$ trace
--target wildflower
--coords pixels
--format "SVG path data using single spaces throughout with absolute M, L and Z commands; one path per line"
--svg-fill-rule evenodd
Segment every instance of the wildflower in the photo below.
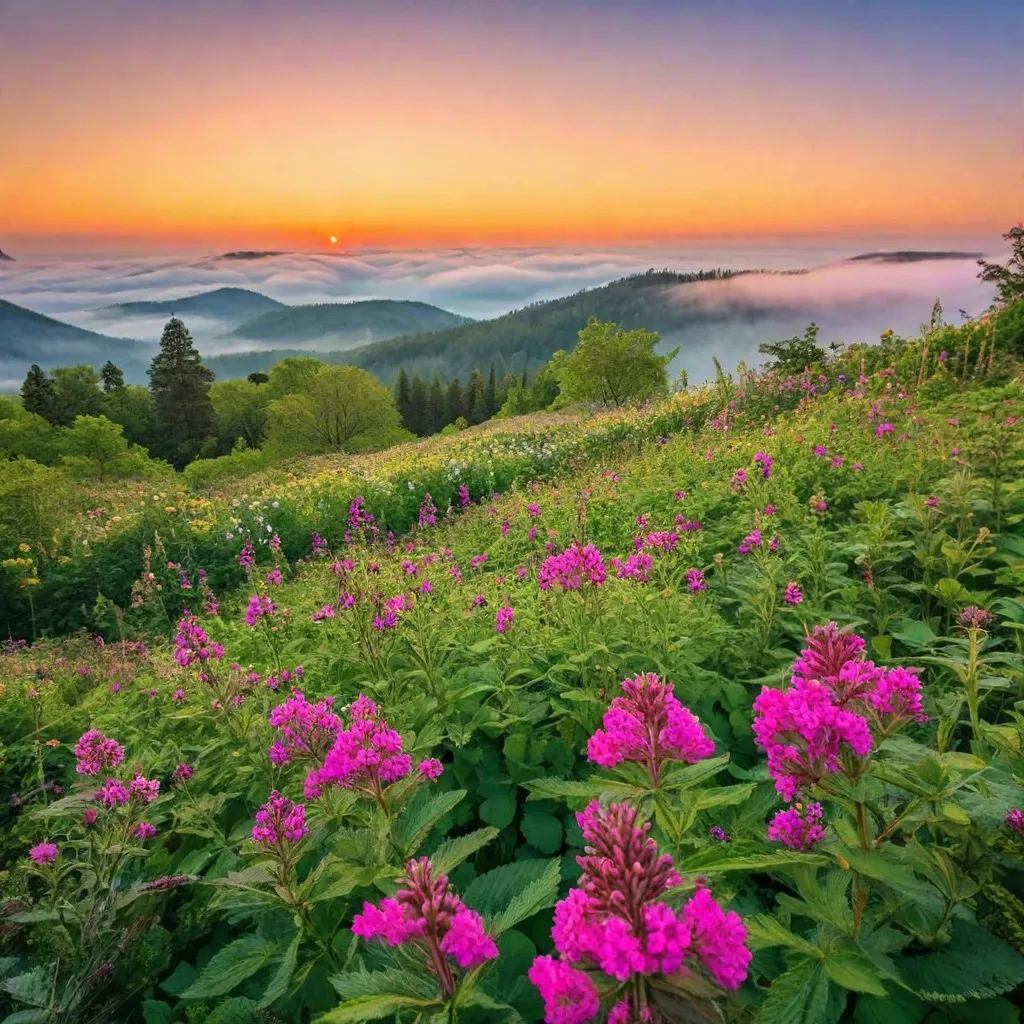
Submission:
M 83 811 L 82 821 L 83 827 L 91 827 L 97 819 L 97 811 L 93 808 L 88 808 Z
M 985 628 L 994 620 L 995 616 L 991 613 L 975 605 L 969 605 L 964 608 L 958 617 L 957 621 L 958 625 L 970 628 Z
M 527 507 L 527 513 L 530 518 L 538 518 L 541 514 L 541 508 L 539 504 L 535 503 L 530 503 Z
M 124 748 L 114 740 L 108 738 L 98 730 L 89 730 L 81 736 L 73 751 L 77 759 L 76 772 L 82 775 L 98 775 L 103 771 L 117 767 L 124 759 Z
M 741 491 L 747 480 L 747 474 L 746 469 L 740 468 L 735 471 L 730 482 L 730 486 L 733 491 L 737 492 Z
M 471 557 L 469 564 L 470 568 L 475 570 L 484 564 L 488 561 L 488 554 L 485 552 Z
M 613 768 L 624 760 L 640 762 L 645 765 L 655 785 L 666 761 L 681 760 L 692 764 L 714 754 L 714 744 L 697 718 L 674 697 L 672 684 L 661 681 L 656 674 L 648 673 L 622 681 L 624 696 L 614 698 L 602 721 L 602 727 L 591 736 L 587 748 L 588 759 L 605 768 Z
M 255 553 L 251 538 L 247 538 L 244 545 L 237 558 L 239 566 L 244 569 L 248 569 L 253 567 L 255 563 Z
M 899 721 L 912 719 L 919 722 L 927 721 L 928 717 L 922 713 L 921 683 L 914 670 L 896 666 L 881 674 L 868 698 L 872 706 L 877 712 L 888 715 Z
M 728 843 L 731 841 L 729 837 L 722 827 L 717 825 L 709 827 L 709 836 L 717 841 Z
M 824 839 L 824 827 L 820 824 L 823 814 L 821 804 L 816 802 L 804 807 L 800 804 L 777 812 L 774 816 L 768 830 L 768 837 L 770 841 L 780 842 L 789 847 L 800 850 L 809 850 Z
M 183 689 L 179 688 L 172 693 L 172 700 L 175 704 L 179 704 L 185 701 L 186 697 L 186 693 Z
M 676 490 L 673 496 L 675 501 L 681 501 L 685 500 L 686 496 L 686 490 Z
M 821 445 L 816 445 L 813 449 L 813 453 L 815 456 L 822 457 L 826 456 L 828 453 L 828 447 Z
M 197 876 L 186 874 L 171 876 L 164 876 L 147 883 L 142 886 L 142 891 L 155 891 L 160 892 L 172 890 L 182 885 L 195 881 Z
M 706 590 L 706 581 L 704 573 L 700 570 L 696 568 L 692 568 L 686 572 L 686 579 L 691 593 L 697 593 Z
M 652 557 L 645 552 L 635 552 L 625 562 L 616 558 L 610 559 L 610 564 L 616 571 L 617 578 L 624 579 L 628 578 L 638 580 L 642 582 L 648 582 L 648 574 L 652 564 Z
M 545 1024 L 586 1024 L 598 1015 L 600 1008 L 600 1000 L 597 988 L 590 975 L 550 956 L 540 956 L 535 959 L 527 974 L 528 979 L 537 989 L 545 1005 Z
M 320 536 L 318 532 L 313 531 L 311 535 L 311 543 L 312 555 L 315 557 L 325 557 L 329 552 L 326 541 Z
M 281 547 L 281 542 L 278 535 L 275 532 L 268 543 L 270 550 L 276 553 L 280 551 Z
M 877 427 L 875 433 L 876 438 L 879 439 L 888 434 L 895 432 L 895 426 L 891 423 L 880 423 Z
M 737 553 L 743 555 L 749 554 L 753 549 L 761 546 L 763 542 L 762 530 L 754 529 L 749 533 L 737 547 Z
M 182 667 L 188 667 L 196 662 L 222 658 L 224 651 L 222 645 L 210 641 L 205 631 L 199 625 L 196 617 L 186 612 L 178 624 L 175 640 L 174 660 Z
M 274 569 L 266 574 L 265 579 L 266 584 L 273 586 L 281 585 L 282 581 L 282 575 L 279 569 Z
M 185 763 L 181 763 L 176 766 L 172 775 L 172 784 L 179 784 L 191 779 L 194 773 L 192 767 Z
M 418 521 L 418 526 L 423 527 L 435 525 L 437 521 L 437 508 L 433 503 L 430 493 L 425 493 L 419 510 Z
M 326 604 L 320 609 L 312 614 L 312 622 L 319 622 L 327 619 L 334 618 L 336 613 L 333 605 L 329 603 Z
M 49 842 L 42 842 L 33 847 L 29 851 L 29 858 L 36 864 L 41 865 L 51 863 L 58 857 L 58 848 L 56 844 Z
M 421 948 L 429 969 L 435 976 L 448 996 L 454 991 L 454 979 L 448 957 L 463 969 L 471 969 L 498 956 L 497 945 L 485 930 L 483 920 L 477 912 L 465 906 L 459 896 L 451 889 L 446 875 L 435 875 L 430 861 L 424 857 L 408 863 L 402 886 L 393 899 L 387 897 L 377 906 L 367 902 L 353 920 L 352 932 L 365 940 L 382 939 L 392 946 L 411 943 Z
M 787 585 L 784 596 L 784 601 L 791 605 L 799 605 L 803 599 L 803 595 L 796 582 L 791 581 Z
M 1004 823 L 1019 833 L 1024 834 L 1024 813 L 1020 809 L 1014 808 L 1007 813 L 1004 820 Z
M 761 466 L 764 479 L 770 478 L 773 465 L 773 458 L 764 452 L 758 452 L 753 456 L 753 461 Z
M 925 505 L 930 508 L 937 507 L 939 503 L 937 497 L 931 496 L 926 500 Z
M 431 581 L 428 579 L 424 579 L 420 585 L 419 590 L 419 594 L 428 595 L 433 593 L 433 587 Z
M 417 768 L 419 775 L 433 782 L 443 774 L 443 766 L 439 759 L 432 758 L 422 760 Z
M 252 834 L 253 840 L 261 845 L 272 846 L 282 849 L 286 844 L 296 844 L 304 837 L 307 831 L 305 820 L 305 806 L 301 804 L 293 804 L 274 789 L 267 801 L 256 814 Z
M 117 807 L 128 803 L 131 795 L 123 783 L 116 779 L 108 777 L 104 785 L 94 793 L 94 799 L 100 802 L 107 808 Z
M 538 573 L 538 584 L 541 590 L 547 590 L 554 585 L 563 590 L 579 590 L 586 584 L 599 587 L 606 581 L 607 570 L 601 554 L 591 543 L 581 548 L 578 542 L 574 542 L 571 547 L 565 549 L 561 554 L 549 556 L 542 565 Z
M 508 606 L 502 606 L 497 610 L 495 625 L 496 632 L 501 633 L 505 633 L 512 627 L 514 620 L 514 611 L 512 607 Z
M 458 492 L 460 505 L 465 506 L 470 504 L 470 496 L 468 488 L 466 485 L 460 485 Z
M 129 792 L 132 797 L 136 797 L 146 803 L 150 803 L 156 799 L 159 793 L 160 784 L 158 780 L 148 780 L 139 773 L 132 780 L 129 785 Z
M 258 621 L 264 617 L 269 617 L 276 613 L 277 609 L 268 595 L 253 595 L 245 612 L 245 620 L 247 625 L 251 627 L 255 627 Z
M 341 728 L 341 720 L 333 711 L 333 698 L 327 697 L 312 704 L 307 701 L 302 691 L 295 689 L 288 700 L 271 710 L 268 721 L 277 730 L 278 736 L 269 751 L 269 759 L 277 765 L 294 760 L 311 759 L 320 763 Z
M 144 841 L 156 835 L 157 831 L 156 827 L 147 821 L 141 821 L 136 825 L 132 831 L 132 835 L 139 840 Z

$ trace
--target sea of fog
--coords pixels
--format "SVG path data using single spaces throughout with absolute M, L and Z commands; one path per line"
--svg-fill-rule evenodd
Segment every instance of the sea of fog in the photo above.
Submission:
M 685 362 L 693 380 L 707 375 L 712 354 L 729 368 L 741 359 L 756 362 L 757 343 L 800 333 L 812 318 L 821 326 L 824 342 L 874 340 L 886 328 L 912 335 L 927 321 L 935 298 L 941 299 L 948 319 L 957 322 L 961 310 L 976 316 L 992 301 L 991 287 L 979 283 L 974 259 L 894 263 L 849 260 L 860 253 L 898 248 L 977 250 L 998 258 L 1002 250 L 996 238 L 968 240 L 819 242 L 774 244 L 735 242 L 670 248 L 546 249 L 471 249 L 428 251 L 367 251 L 324 254 L 288 253 L 253 259 L 228 259 L 218 256 L 119 258 L 26 258 L 0 265 L 0 298 L 94 331 L 151 342 L 157 340 L 166 317 L 117 317 L 101 307 L 128 301 L 170 299 L 225 286 L 253 289 L 285 303 L 345 302 L 375 298 L 421 300 L 473 318 L 492 317 L 530 303 L 559 297 L 653 267 L 684 271 L 715 268 L 813 271 L 799 276 L 746 276 L 727 281 L 678 286 L 678 299 L 712 322 L 679 336 L 690 353 Z M 254 343 L 224 338 L 224 324 L 193 317 L 186 321 L 202 352 L 209 355 L 255 347 Z

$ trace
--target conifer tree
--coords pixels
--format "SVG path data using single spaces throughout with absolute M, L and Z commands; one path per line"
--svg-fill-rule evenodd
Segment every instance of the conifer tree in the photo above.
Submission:
M 427 388 L 419 374 L 413 376 L 409 390 L 409 413 L 406 427 L 419 436 L 424 436 L 427 431 Z
M 453 423 L 463 414 L 462 407 L 462 388 L 460 380 L 456 376 L 448 385 L 445 398 L 445 426 Z
M 176 465 L 183 465 L 195 457 L 204 440 L 214 432 L 214 413 L 209 391 L 215 373 L 204 365 L 185 325 L 179 318 L 171 317 L 164 329 L 160 343 L 160 351 L 154 358 L 148 373 L 158 419 L 164 434 L 164 452 Z
M 39 415 L 51 422 L 54 415 L 55 399 L 53 382 L 38 364 L 33 364 L 27 374 L 21 389 L 22 404 L 26 411 Z
M 444 388 L 439 376 L 435 376 L 431 382 L 427 395 L 427 434 L 433 434 L 441 430 L 445 425 L 445 397 Z
M 484 382 L 479 369 L 474 369 L 463 395 L 463 415 L 471 425 L 482 422 Z
M 410 423 L 411 401 L 410 384 L 408 374 L 403 366 L 399 371 L 395 384 L 394 395 L 395 403 L 400 415 L 403 425 L 408 429 L 413 429 Z
M 109 395 L 111 392 L 122 389 L 125 385 L 123 372 L 112 361 L 107 360 L 101 370 L 101 380 L 104 393 Z
M 484 419 L 489 419 L 494 416 L 500 406 L 497 397 L 497 385 L 495 364 L 492 361 L 490 368 L 487 382 L 484 389 L 483 398 L 483 405 Z

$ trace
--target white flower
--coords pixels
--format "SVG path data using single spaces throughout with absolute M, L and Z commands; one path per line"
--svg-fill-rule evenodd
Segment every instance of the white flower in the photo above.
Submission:
M 225 535 L 227 540 L 231 540 L 235 537 L 231 531 L 227 531 Z

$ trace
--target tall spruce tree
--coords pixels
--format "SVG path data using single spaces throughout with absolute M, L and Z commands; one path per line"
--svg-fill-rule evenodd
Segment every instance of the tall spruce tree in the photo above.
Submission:
M 436 433 L 445 426 L 445 401 L 444 388 L 439 376 L 435 376 L 432 380 L 427 393 L 427 421 L 426 425 L 428 435 Z
M 483 421 L 483 404 L 484 382 L 479 369 L 474 369 L 463 395 L 463 414 L 470 424 L 476 424 Z
M 53 382 L 38 364 L 33 364 L 27 374 L 21 389 L 22 404 L 26 411 L 37 414 L 52 422 L 55 408 L 55 398 Z
M 394 399 L 401 418 L 402 424 L 407 429 L 413 430 L 409 420 L 411 404 L 410 384 L 408 374 L 403 366 L 399 371 L 394 390 Z
M 491 362 L 487 383 L 484 388 L 483 401 L 484 418 L 489 419 L 495 415 L 500 405 L 497 396 L 497 384 L 495 363 Z
M 445 426 L 453 423 L 463 414 L 462 409 L 462 388 L 460 380 L 456 376 L 448 385 L 445 397 Z
M 409 390 L 409 413 L 406 427 L 419 436 L 424 436 L 427 432 L 427 391 L 425 383 L 417 373 L 412 378 Z
M 204 365 L 185 324 L 178 318 L 172 317 L 164 328 L 160 343 L 160 351 L 154 358 L 148 373 L 158 419 L 164 434 L 164 454 L 179 467 L 194 458 L 205 440 L 214 433 L 214 412 L 209 393 L 210 385 L 214 379 L 214 372 Z
M 100 376 L 104 393 L 109 395 L 111 392 L 119 390 L 124 387 L 125 384 L 123 372 L 111 361 L 107 360 L 101 370 Z

